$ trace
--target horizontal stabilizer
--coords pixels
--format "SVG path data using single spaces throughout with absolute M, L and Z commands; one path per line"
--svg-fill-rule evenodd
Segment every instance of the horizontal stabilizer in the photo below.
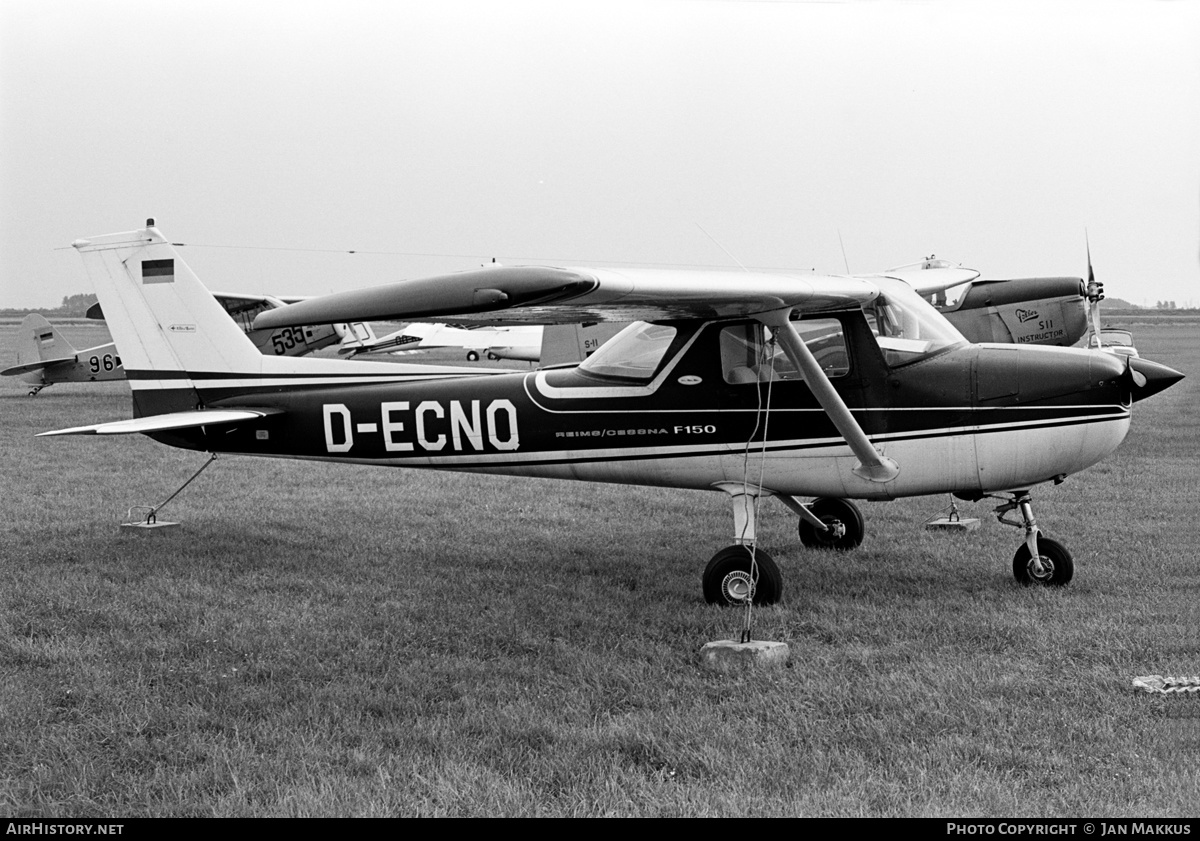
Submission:
M 95 434 L 101 435 L 147 433 L 225 424 L 255 419 L 274 414 L 280 414 L 283 410 L 273 409 L 242 409 L 230 410 L 217 409 L 213 410 L 196 410 L 138 418 L 40 433 L 37 437 Z
M 70 356 L 54 359 L 50 359 L 24 364 L 14 366 L 0 371 L 0 376 L 15 376 L 45 369 L 51 366 L 64 363 L 73 363 L 77 361 L 75 356 Z

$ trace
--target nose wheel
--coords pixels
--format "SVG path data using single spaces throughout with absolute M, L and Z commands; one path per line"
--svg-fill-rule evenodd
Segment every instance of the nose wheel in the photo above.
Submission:
M 1012 500 L 994 509 L 1000 523 L 1025 529 L 1026 540 L 1018 549 L 1013 559 L 1013 573 L 1016 581 L 1024 586 L 1064 586 L 1072 579 L 1074 570 L 1072 556 L 1063 544 L 1042 535 L 1033 516 L 1031 498 L 1027 490 L 1011 494 Z M 1022 522 L 1006 519 L 1004 515 L 1013 510 L 1020 511 Z
M 1067 584 L 1073 576 L 1073 559 L 1067 548 L 1057 541 L 1038 535 L 1036 560 L 1025 543 L 1018 549 L 1013 560 L 1013 573 L 1016 580 L 1024 586 L 1062 586 Z

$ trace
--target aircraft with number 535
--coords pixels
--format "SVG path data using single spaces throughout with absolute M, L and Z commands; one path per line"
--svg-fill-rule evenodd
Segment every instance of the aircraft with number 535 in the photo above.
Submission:
M 1062 544 L 1041 534 L 1033 515 L 1030 490 L 1085 469 L 1111 454 L 1129 431 L 1132 403 L 1175 384 L 1183 374 L 1155 362 L 1084 349 L 1004 344 L 971 344 L 902 278 L 652 269 L 500 267 L 414 280 L 316 298 L 259 314 L 255 328 L 361 321 L 532 323 L 634 322 L 577 366 L 511 373 L 415 365 L 264 356 L 245 338 L 150 220 L 144 229 L 75 241 L 98 294 L 132 386 L 134 419 L 42 433 L 46 435 L 143 433 L 163 443 L 201 451 L 721 491 L 733 504 L 732 542 L 710 559 L 702 575 L 704 597 L 713 604 L 774 603 L 783 595 L 779 566 L 757 544 L 755 525 L 758 501 L 772 496 L 798 515 L 800 540 L 812 548 L 853 549 L 864 539 L 863 515 L 852 502 L 951 492 L 964 498 L 1000 497 L 1000 513 L 1018 511 L 1025 534 L 1013 559 L 1013 574 L 1023 584 L 1064 585 L 1073 577 L 1073 557 Z

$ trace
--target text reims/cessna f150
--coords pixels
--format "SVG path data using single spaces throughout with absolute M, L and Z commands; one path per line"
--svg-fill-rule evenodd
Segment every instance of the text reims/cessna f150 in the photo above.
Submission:
M 1013 560 L 1014 574 L 1022 583 L 1065 584 L 1073 574 L 1072 557 L 1062 545 L 1038 533 L 1028 490 L 1089 467 L 1116 449 L 1128 430 L 1133 402 L 1170 386 L 1183 375 L 1151 361 L 1080 349 L 969 343 L 902 279 L 658 270 L 503 267 L 416 280 L 313 299 L 259 315 L 256 328 L 369 320 L 560 323 L 635 321 L 577 367 L 502 374 L 427 366 L 263 356 L 232 322 L 151 222 L 145 229 L 77 241 L 132 385 L 134 419 L 42 434 L 143 433 L 170 445 L 205 451 L 724 491 L 734 504 L 733 544 L 712 557 L 703 575 L 704 596 L 712 603 L 776 602 L 783 591 L 778 566 L 754 543 L 757 500 L 773 496 L 798 514 L 800 538 L 808 546 L 850 549 L 863 540 L 863 518 L 850 499 L 878 500 L 950 492 L 969 499 L 998 494 L 1023 518 L 1026 535 Z

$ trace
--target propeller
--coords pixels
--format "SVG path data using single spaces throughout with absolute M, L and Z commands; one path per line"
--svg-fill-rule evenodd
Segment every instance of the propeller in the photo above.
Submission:
M 1101 346 L 1100 332 L 1101 332 L 1099 302 L 1104 299 L 1103 284 L 1096 281 L 1090 256 L 1090 243 L 1085 229 L 1085 242 L 1087 249 L 1087 257 L 1088 277 L 1085 292 L 1089 305 L 1088 318 L 1091 335 L 1087 346 L 1097 348 Z
M 1144 373 L 1134 368 L 1132 361 L 1133 357 L 1126 357 L 1126 373 L 1129 377 L 1135 386 L 1139 389 L 1145 388 L 1149 380 Z

